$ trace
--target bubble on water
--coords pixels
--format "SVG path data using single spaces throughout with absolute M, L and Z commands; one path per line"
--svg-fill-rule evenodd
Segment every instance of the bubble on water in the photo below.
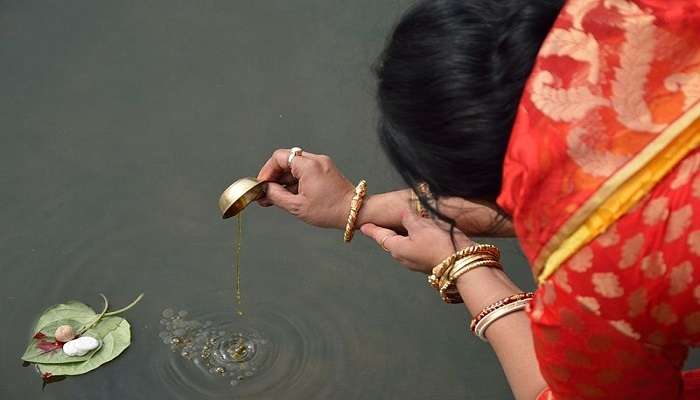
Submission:
M 172 316 L 171 322 L 164 324 L 164 329 L 158 336 L 166 343 L 171 345 L 171 350 L 185 359 L 192 361 L 194 365 L 214 376 L 234 376 L 237 381 L 254 376 L 253 371 L 257 370 L 256 366 L 262 362 L 264 358 L 256 358 L 256 354 L 262 345 L 267 342 L 258 331 L 246 328 L 241 331 L 233 330 L 223 330 L 221 326 L 211 327 L 213 323 L 209 320 L 204 323 L 194 320 L 185 319 L 189 314 L 185 311 L 179 311 L 176 316 L 169 308 L 162 314 Z
M 228 304 L 214 311 L 199 313 L 194 310 L 178 320 L 172 317 L 170 325 L 161 325 L 162 338 L 179 338 L 181 343 L 167 343 L 164 347 L 167 356 L 156 359 L 164 364 L 156 370 L 173 399 L 183 400 L 192 398 L 254 400 L 265 398 L 337 398 L 337 393 L 343 393 L 344 398 L 361 398 L 361 387 L 348 382 L 351 366 L 366 364 L 369 360 L 362 358 L 364 353 L 350 350 L 362 347 L 361 335 L 355 331 L 353 323 L 341 317 L 343 313 L 336 305 L 309 298 L 304 307 L 290 308 L 289 303 L 252 303 L 247 305 L 245 317 L 239 317 Z
M 174 310 L 169 308 L 167 309 L 166 309 L 162 312 L 162 316 L 166 318 L 172 318 L 175 314 Z

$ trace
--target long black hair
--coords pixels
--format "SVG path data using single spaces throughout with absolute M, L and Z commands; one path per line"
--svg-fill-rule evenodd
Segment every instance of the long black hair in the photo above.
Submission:
M 426 182 L 435 197 L 460 197 L 473 201 L 493 204 L 501 189 L 503 162 L 518 104 L 539 49 L 563 5 L 564 0 L 423 0 L 407 11 L 396 26 L 375 68 L 378 79 L 379 131 L 380 141 L 390 160 L 408 184 L 415 189 L 420 182 Z M 423 196 L 424 205 L 429 206 Z

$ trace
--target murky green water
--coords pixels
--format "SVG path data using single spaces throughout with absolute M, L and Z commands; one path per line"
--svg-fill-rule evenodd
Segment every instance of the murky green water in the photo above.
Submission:
M 236 319 L 232 283 L 234 221 L 221 221 L 216 205 L 219 193 L 237 177 L 253 175 L 274 148 L 296 145 L 332 155 L 347 177 L 368 179 L 371 192 L 396 188 L 399 183 L 380 152 L 374 134 L 373 80 L 369 71 L 391 26 L 408 1 L 339 0 L 214 1 L 157 1 L 144 2 L 46 1 L 5 1 L 0 3 L 0 188 L 0 325 L 0 399 L 186 399 L 215 398 L 260 399 L 508 399 L 511 395 L 495 358 L 487 346 L 466 333 L 466 315 L 460 306 L 444 306 L 422 277 L 404 270 L 362 236 L 346 246 L 341 233 L 309 228 L 276 209 L 247 209 L 241 280 L 245 317 Z M 19 362 L 35 315 L 46 306 L 74 297 L 99 308 L 98 292 L 104 292 L 114 304 L 124 304 L 143 291 L 146 298 L 126 315 L 133 327 L 133 344 L 121 357 L 92 373 L 49 385 L 42 394 L 39 377 Z M 242 332 L 255 341 L 236 344 L 254 353 L 253 374 L 233 387 L 215 368 L 246 373 L 225 360 L 206 367 L 182 356 L 183 347 L 172 351 L 168 329 L 203 340 L 196 332 Z M 502 241 L 507 268 L 527 287 L 531 287 L 527 268 L 512 241 Z M 227 357 L 226 349 L 211 344 L 210 357 Z M 180 309 L 187 312 L 174 327 L 172 319 Z M 204 342 L 189 350 L 203 351 Z

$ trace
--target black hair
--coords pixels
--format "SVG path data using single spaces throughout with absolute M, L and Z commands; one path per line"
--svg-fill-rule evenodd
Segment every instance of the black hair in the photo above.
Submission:
M 420 182 L 426 182 L 435 197 L 460 197 L 473 201 L 493 204 L 501 189 L 503 162 L 520 98 L 540 47 L 563 5 L 563 0 L 421 0 L 405 13 L 394 30 L 375 68 L 378 79 L 379 130 L 380 142 L 392 163 L 407 183 L 415 189 Z M 454 222 L 438 213 L 421 195 L 421 201 L 444 219 Z

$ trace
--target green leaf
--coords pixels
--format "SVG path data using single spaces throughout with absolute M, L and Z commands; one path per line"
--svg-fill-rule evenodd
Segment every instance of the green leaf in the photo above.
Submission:
M 84 361 L 71 363 L 59 364 L 36 364 L 42 374 L 48 373 L 53 376 L 68 375 L 79 375 L 90 371 L 115 358 L 129 347 L 131 338 L 130 325 L 127 321 L 120 317 L 106 317 L 88 332 L 94 332 L 98 334 L 104 333 L 102 340 L 102 347 L 90 358 Z
M 89 359 L 99 348 L 91 351 L 82 356 L 68 356 L 59 348 L 52 351 L 46 351 L 37 347 L 40 340 L 32 338 L 24 354 L 21 358 L 25 361 L 35 363 L 53 364 L 79 362 Z M 44 340 L 55 340 L 54 335 L 56 328 L 63 325 L 71 325 L 75 331 L 80 324 L 78 321 L 68 319 L 55 321 L 40 329 L 39 331 L 47 336 Z
M 65 303 L 55 305 L 49 308 L 42 313 L 34 328 L 33 334 L 40 331 L 42 327 L 44 327 L 54 322 L 65 319 L 77 321 L 82 325 L 88 323 L 94 319 L 97 315 L 93 309 L 86 305 L 77 301 L 70 301 Z M 53 332 L 49 335 L 53 337 Z
M 81 327 L 93 321 L 97 316 L 93 309 L 86 305 L 77 301 L 68 301 L 68 302 L 54 305 L 45 310 L 40 316 L 32 332 L 32 336 L 26 349 L 21 358 L 25 361 L 39 363 L 60 363 L 81 361 L 90 357 L 95 352 L 93 351 L 81 357 L 69 357 L 64 354 L 60 348 L 49 352 L 37 348 L 38 340 L 33 337 L 34 334 L 40 332 L 47 336 L 47 339 L 55 340 L 54 335 L 57 327 L 63 325 L 70 325 L 77 331 Z
M 76 301 L 70 301 L 50 307 L 43 312 L 39 318 L 32 333 L 32 337 L 22 359 L 36 364 L 41 373 L 48 373 L 55 376 L 68 375 L 78 375 L 88 372 L 113 359 L 123 352 L 130 344 L 131 336 L 129 323 L 125 320 L 114 315 L 127 311 L 138 303 L 142 299 L 143 293 L 127 306 L 112 312 L 108 312 L 108 302 L 104 295 L 100 294 L 104 301 L 104 307 L 98 315 L 91 307 Z M 60 349 L 47 351 L 37 347 L 42 341 L 55 342 L 55 329 L 62 325 L 70 325 L 77 332 L 78 336 L 90 336 L 100 340 L 100 347 L 82 356 L 68 356 Z M 38 339 L 33 337 L 39 331 L 46 337 Z
M 111 332 L 118 328 L 121 323 L 124 319 L 120 317 L 104 317 L 93 327 L 84 333 L 82 336 L 91 336 L 96 338 L 101 339 L 105 337 Z

